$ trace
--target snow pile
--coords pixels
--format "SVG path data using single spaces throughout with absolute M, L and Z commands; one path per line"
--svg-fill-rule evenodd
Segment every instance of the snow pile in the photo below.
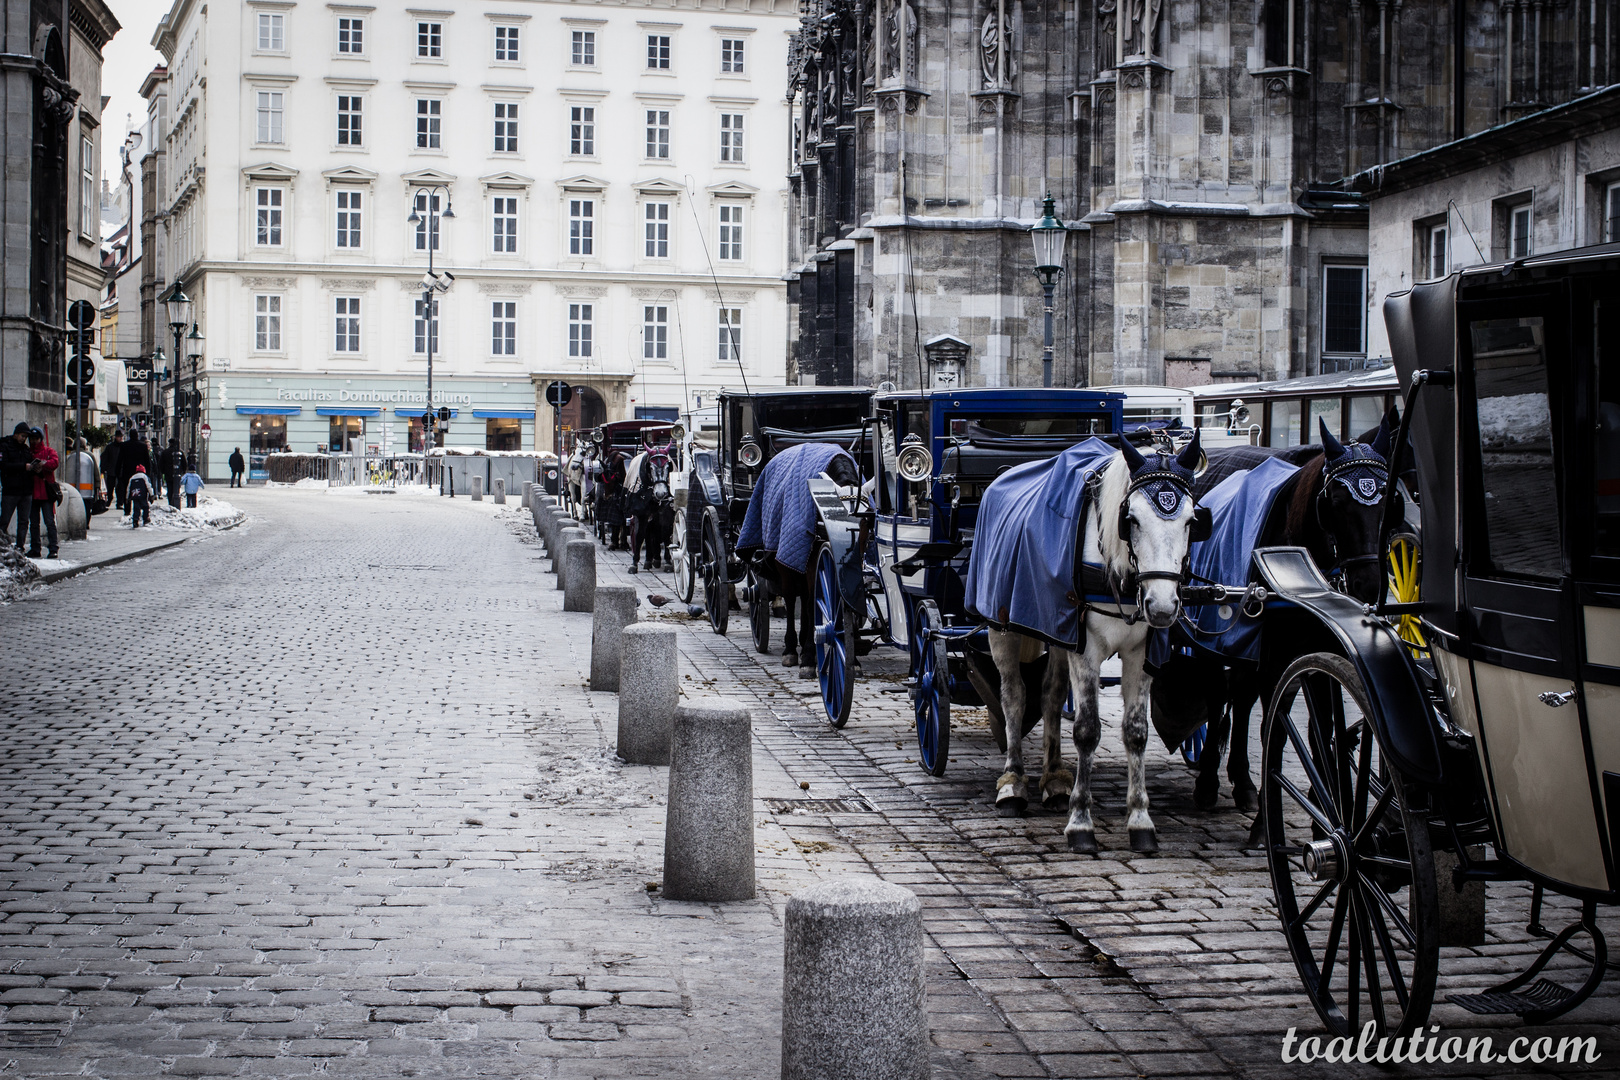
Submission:
M 541 751 L 533 801 L 542 806 L 575 807 L 586 805 L 595 808 L 646 805 L 649 793 L 631 780 L 633 775 L 625 773 L 623 763 L 609 747 L 594 747 L 575 750 Z
M 1478 413 L 1481 443 L 1485 448 L 1500 449 L 1520 444 L 1549 442 L 1551 422 L 1548 400 L 1544 393 L 1486 397 L 1478 398 Z
M 38 568 L 6 539 L 0 536 L 0 602 L 9 602 L 20 598 L 42 584 L 42 575 Z
M 163 502 L 152 504 L 150 524 L 143 527 L 182 531 L 203 531 L 227 528 L 240 523 L 246 519 L 245 513 L 231 504 L 207 495 L 200 495 L 197 507 L 174 508 Z M 124 527 L 132 527 L 126 523 Z

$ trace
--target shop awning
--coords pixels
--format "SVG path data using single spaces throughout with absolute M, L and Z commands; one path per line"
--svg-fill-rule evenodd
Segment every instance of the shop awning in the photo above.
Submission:
M 317 415 L 324 416 L 353 417 L 374 417 L 382 415 L 383 411 L 380 407 L 343 406 L 345 407 L 318 407 L 315 411 Z
M 401 416 L 413 418 L 418 418 L 429 409 L 424 405 L 418 405 L 412 406 L 395 407 L 393 411 L 397 416 Z M 452 408 L 449 415 L 453 418 L 457 416 L 459 410 Z
M 301 414 L 301 406 L 293 405 L 239 405 L 234 408 L 237 415 L 276 415 L 289 416 Z
M 474 409 L 471 414 L 476 418 L 512 418 L 533 420 L 535 416 L 534 410 L 512 409 Z

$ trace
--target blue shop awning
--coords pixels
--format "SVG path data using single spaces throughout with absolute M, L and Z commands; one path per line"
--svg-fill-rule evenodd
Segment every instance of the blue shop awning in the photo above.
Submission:
M 535 416 L 534 410 L 512 409 L 474 409 L 471 414 L 476 418 L 512 418 L 533 420 Z
M 383 411 L 380 407 L 345 406 L 347 407 L 318 407 L 315 411 L 317 415 L 325 416 L 354 417 L 373 417 L 382 415 Z
M 301 414 L 301 406 L 293 405 L 239 405 L 234 409 L 237 415 L 280 415 L 287 416 Z
M 395 407 L 393 410 L 396 416 L 403 416 L 413 418 L 420 418 L 421 415 L 429 409 L 424 405 L 413 406 Z M 451 408 L 450 413 L 452 419 L 458 415 L 458 409 Z

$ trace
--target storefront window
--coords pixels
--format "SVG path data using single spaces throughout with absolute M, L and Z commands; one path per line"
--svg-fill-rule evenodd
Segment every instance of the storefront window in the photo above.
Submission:
M 249 441 L 250 454 L 257 455 L 287 451 L 287 416 L 255 415 L 250 418 Z
M 414 416 L 409 419 L 408 444 L 408 453 L 423 453 L 423 424 L 420 416 Z
M 498 451 L 517 450 L 522 449 L 522 421 L 517 418 L 487 418 L 486 423 L 486 449 Z
M 334 416 L 329 418 L 329 434 L 328 445 L 332 453 L 349 452 L 363 444 L 363 419 L 359 417 L 344 417 Z

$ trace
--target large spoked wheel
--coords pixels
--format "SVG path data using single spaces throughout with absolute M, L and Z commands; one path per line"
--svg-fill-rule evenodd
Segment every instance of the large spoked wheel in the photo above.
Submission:
M 1423 815 L 1412 806 L 1413 789 L 1385 762 L 1367 717 L 1367 696 L 1353 665 L 1337 654 L 1315 653 L 1299 658 L 1284 672 L 1265 717 L 1262 798 L 1267 853 L 1278 914 L 1298 972 L 1322 1022 L 1336 1035 L 1354 1037 L 1370 1019 L 1381 1035 L 1402 1036 L 1424 1025 L 1434 998 L 1438 960 L 1438 904 L 1432 852 Z
M 686 521 L 686 509 L 678 509 L 675 514 L 674 533 L 671 543 L 670 554 L 676 591 L 681 603 L 690 604 L 696 590 L 696 574 L 694 553 L 689 552 L 687 546 Z
M 762 653 L 769 653 L 771 632 L 771 598 L 768 586 L 751 568 L 747 574 L 746 593 L 749 599 L 749 616 L 752 639 L 757 652 Z
M 704 584 L 705 602 L 711 626 L 717 634 L 725 635 L 729 618 L 729 587 L 725 544 L 714 516 L 706 515 L 701 540 L 701 565 Z
M 851 705 L 850 667 L 854 648 L 838 583 L 836 564 L 830 548 L 822 546 L 817 554 L 814 598 L 816 617 L 814 637 L 817 674 L 825 711 L 834 728 L 842 728 L 847 722 Z
M 914 717 L 921 765 L 934 776 L 943 777 L 948 763 L 950 732 L 950 700 L 946 644 L 932 633 L 944 625 L 936 603 L 924 599 L 915 606 L 911 630 L 910 650 L 913 658 L 914 698 Z

